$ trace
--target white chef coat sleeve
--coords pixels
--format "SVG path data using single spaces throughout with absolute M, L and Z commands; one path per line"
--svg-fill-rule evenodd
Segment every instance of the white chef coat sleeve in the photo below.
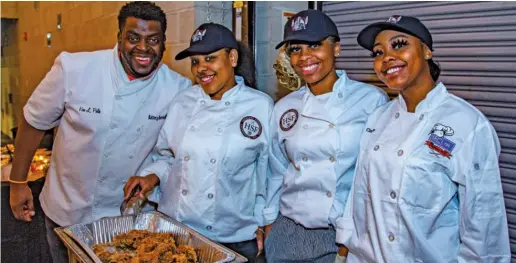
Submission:
M 161 187 L 167 179 L 173 162 L 175 157 L 171 149 L 169 148 L 167 130 L 172 129 L 173 125 L 171 118 L 167 118 L 160 131 L 159 136 L 157 142 L 155 146 L 151 152 L 148 158 L 152 158 L 152 163 L 140 171 L 139 176 L 145 176 L 151 174 L 156 174 L 160 180 Z M 171 116 L 171 114 L 167 116 Z
M 268 168 L 269 148 L 271 141 L 270 132 L 269 127 L 263 129 L 266 140 L 266 144 L 261 153 L 260 154 L 257 164 L 256 177 L 257 182 L 256 187 L 256 198 L 255 203 L 254 214 L 259 226 L 265 226 L 264 210 L 266 205 L 267 199 L 267 190 L 266 186 L 267 180 Z M 269 117 L 268 122 L 272 117 L 273 104 L 272 100 L 269 106 Z
M 495 131 L 487 120 L 481 120 L 475 129 L 464 143 L 459 156 L 459 169 L 456 174 L 459 187 L 460 214 L 459 231 L 461 241 L 458 262 L 510 262 L 511 255 L 509 241 L 507 220 L 505 210 L 498 159 L 500 152 L 500 145 Z
M 341 200 L 341 202 L 345 204 L 343 214 L 339 217 L 336 218 L 335 229 L 336 227 L 336 243 L 344 245 L 348 248 L 354 228 L 354 224 L 352 215 L 353 199 L 354 179 L 358 165 L 354 168 L 353 175 L 347 177 L 343 176 L 340 180 L 337 185 L 344 185 L 351 184 L 346 200 Z M 375 94 L 373 103 L 366 105 L 374 105 L 373 107 L 367 108 L 367 114 L 370 115 L 374 112 L 376 108 L 383 105 L 388 102 L 389 98 L 383 90 Z M 346 186 L 341 188 L 346 189 Z M 367 128 L 370 125 L 366 125 Z
M 35 128 L 41 130 L 48 130 L 53 128 L 59 124 L 64 111 L 66 92 L 67 94 L 66 75 L 64 61 L 68 58 L 67 53 L 61 53 L 55 60 L 53 66 L 33 92 L 23 109 L 24 113 L 24 117 L 29 124 Z
M 279 123 L 274 110 L 270 123 L 271 140 L 269 149 L 267 183 L 267 198 L 266 207 L 263 212 L 265 221 L 264 224 L 268 225 L 274 222 L 279 215 L 280 191 L 282 186 L 284 174 L 286 173 L 289 163 L 285 148 L 284 142 L 279 140 Z
M 181 76 L 178 79 L 178 83 L 179 91 L 189 88 L 192 86 L 192 81 L 188 78 Z
M 342 216 L 337 218 L 335 227 L 336 229 L 336 243 L 341 244 L 349 248 L 349 246 L 354 228 L 354 224 L 352 214 L 353 208 L 353 204 L 354 176 L 353 178 L 350 191 L 349 191 L 347 200 L 345 203 L 344 211 Z

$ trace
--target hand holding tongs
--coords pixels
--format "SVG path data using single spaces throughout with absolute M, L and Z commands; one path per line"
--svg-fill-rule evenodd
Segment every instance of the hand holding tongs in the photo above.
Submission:
M 140 212 L 145 199 L 140 198 L 136 193 L 141 191 L 141 187 L 140 185 L 136 185 L 132 190 L 129 198 L 124 200 L 121 204 L 120 207 L 120 212 L 122 216 L 129 215 L 136 215 Z

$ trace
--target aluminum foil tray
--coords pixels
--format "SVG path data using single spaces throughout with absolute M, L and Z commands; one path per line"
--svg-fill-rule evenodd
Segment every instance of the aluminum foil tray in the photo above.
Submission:
M 57 228 L 68 235 L 79 244 L 95 263 L 101 263 L 100 259 L 96 256 L 92 249 L 93 245 L 107 243 L 112 241 L 115 235 L 122 233 L 128 232 L 133 229 L 146 230 L 153 232 L 172 232 L 177 245 L 185 244 L 193 247 L 197 253 L 198 257 L 199 263 L 211 263 L 215 262 L 219 263 L 228 262 L 246 262 L 245 258 L 226 248 L 212 241 L 195 231 L 181 223 L 159 212 L 152 211 L 150 212 L 142 213 L 137 216 L 123 216 L 103 218 L 92 223 L 86 224 L 78 224 L 67 227 Z

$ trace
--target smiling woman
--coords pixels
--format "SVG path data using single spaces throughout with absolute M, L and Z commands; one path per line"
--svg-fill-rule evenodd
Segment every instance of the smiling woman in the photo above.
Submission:
M 268 125 L 273 106 L 272 98 L 254 88 L 254 64 L 246 48 L 238 44 L 232 32 L 221 24 L 207 23 L 202 25 L 192 34 L 190 47 L 177 54 L 176 60 L 191 58 L 191 71 L 198 84 L 182 92 L 170 107 L 153 155 L 156 162 L 143 170 L 142 177 L 134 177 L 126 185 L 126 194 L 138 183 L 148 191 L 158 184 L 161 194 L 158 209 L 164 213 L 186 224 L 207 237 L 219 242 L 244 256 L 251 262 L 263 262 L 263 256 L 259 256 L 263 248 L 263 208 L 265 204 L 265 187 L 270 133 Z
M 374 69 L 379 78 L 390 88 L 399 91 L 399 96 L 373 112 L 367 121 L 368 132 L 362 136 L 354 183 L 350 197 L 350 214 L 346 214 L 342 220 L 346 234 L 341 241 L 350 248 L 348 263 L 371 262 L 507 262 L 511 260 L 507 225 L 498 160 L 500 152 L 500 143 L 492 125 L 482 113 L 465 101 L 449 93 L 443 83 L 436 83 L 440 70 L 432 60 L 433 40 L 426 26 L 416 18 L 407 16 L 392 16 L 385 22 L 373 23 L 362 30 L 357 37 L 359 45 L 372 52 Z
M 309 86 L 312 92 L 317 95 L 330 91 L 338 78 L 335 68 L 335 58 L 340 54 L 340 47 L 338 37 L 330 36 L 325 39 L 316 42 L 298 41 L 291 41 L 287 43 L 286 51 L 290 58 L 291 64 L 296 72 Z
M 335 23 L 325 14 L 317 10 L 305 10 L 296 14 L 285 24 L 284 39 L 276 48 L 286 45 L 286 52 L 290 59 L 290 63 L 294 70 L 307 84 L 299 89 L 282 98 L 275 106 L 271 123 L 272 140 L 269 161 L 270 174 L 267 183 L 267 206 L 264 210 L 266 229 L 266 254 L 268 262 L 334 262 L 339 247 L 336 245 L 342 226 L 339 221 L 343 214 L 354 173 L 354 168 L 359 146 L 358 138 L 365 129 L 364 124 L 369 114 L 378 106 L 384 104 L 387 100 L 385 93 L 376 87 L 349 79 L 344 71 L 337 71 L 335 67 L 336 58 L 340 53 L 340 38 Z M 343 257 L 347 250 L 342 246 L 340 250 Z

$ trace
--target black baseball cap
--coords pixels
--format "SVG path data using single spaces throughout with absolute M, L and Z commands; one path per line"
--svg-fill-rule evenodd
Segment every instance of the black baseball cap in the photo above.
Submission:
M 357 38 L 358 44 L 368 50 L 372 51 L 376 37 L 381 31 L 388 30 L 393 30 L 406 33 L 411 35 L 417 37 L 424 43 L 433 51 L 433 42 L 432 37 L 429 31 L 423 23 L 418 19 L 414 17 L 406 16 L 395 15 L 390 17 L 384 22 L 380 22 L 374 23 L 366 27 L 359 33 Z
M 291 41 L 295 41 L 318 42 L 330 36 L 336 37 L 337 41 L 340 41 L 339 33 L 335 24 L 326 14 L 321 11 L 312 9 L 308 9 L 299 12 L 288 20 L 284 27 L 284 34 L 283 41 L 276 46 L 276 49 L 280 48 L 284 43 Z
M 188 57 L 193 55 L 204 54 L 209 54 L 218 50 L 225 48 L 238 49 L 238 44 L 236 39 L 233 33 L 229 29 L 222 25 L 214 23 L 204 23 L 198 27 L 192 36 L 190 43 L 190 47 L 180 52 L 176 55 L 175 60 L 181 60 Z

